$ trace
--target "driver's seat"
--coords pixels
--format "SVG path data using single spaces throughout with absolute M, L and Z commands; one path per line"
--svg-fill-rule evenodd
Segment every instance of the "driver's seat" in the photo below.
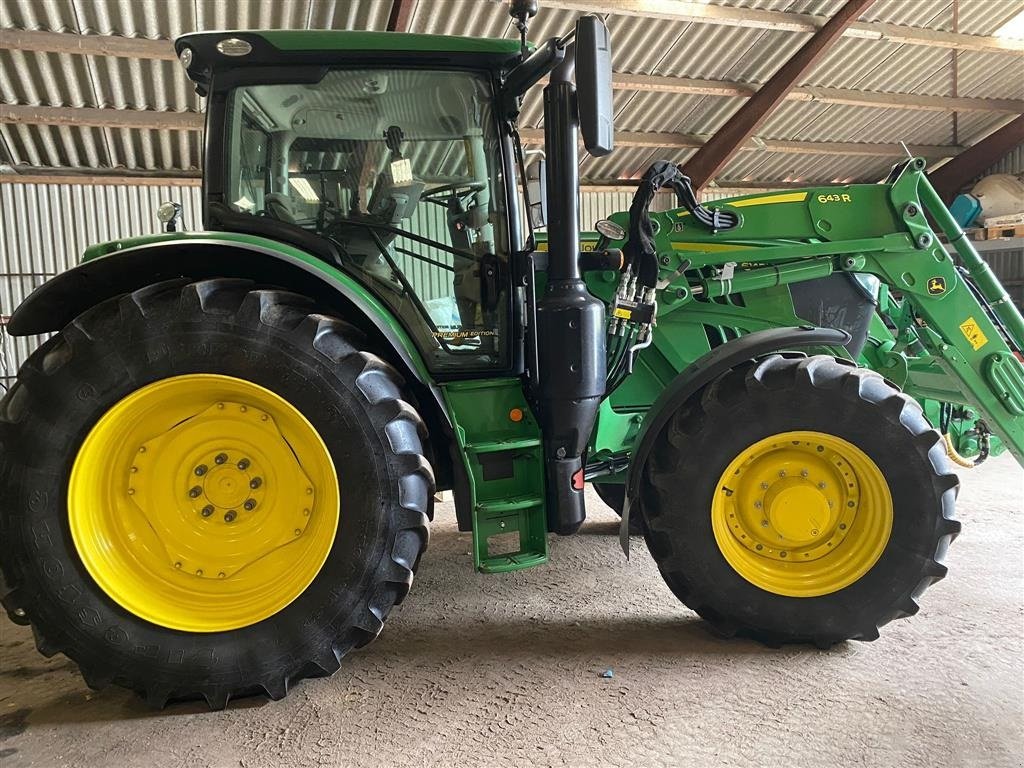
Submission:
M 288 196 L 281 193 L 270 193 L 265 195 L 264 200 L 264 205 L 265 213 L 270 217 L 289 224 L 296 224 L 297 220 L 292 207 L 292 201 Z

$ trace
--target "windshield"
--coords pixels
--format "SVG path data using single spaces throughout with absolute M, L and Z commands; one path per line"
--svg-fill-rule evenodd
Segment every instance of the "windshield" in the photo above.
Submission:
M 359 278 L 397 313 L 433 367 L 496 367 L 507 363 L 508 290 L 501 278 L 507 275 L 507 218 L 499 143 L 492 111 L 491 81 L 485 76 L 462 71 L 376 69 L 331 70 L 318 84 L 256 85 L 234 89 L 230 98 L 227 202 L 234 211 L 299 227 L 331 241 L 340 255 L 340 266 Z

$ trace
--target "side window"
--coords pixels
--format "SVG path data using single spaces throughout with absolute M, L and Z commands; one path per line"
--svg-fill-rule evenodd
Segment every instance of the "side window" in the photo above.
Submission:
M 238 209 L 248 212 L 263 210 L 268 190 L 271 137 L 247 116 L 243 114 L 239 137 L 240 155 L 238 187 L 239 197 L 233 203 Z

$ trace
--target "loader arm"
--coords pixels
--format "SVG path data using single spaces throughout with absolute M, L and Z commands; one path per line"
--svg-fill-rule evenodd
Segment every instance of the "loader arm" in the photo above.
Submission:
M 887 326 L 876 312 L 873 299 L 865 305 L 875 317 L 867 331 L 871 337 L 862 359 L 917 399 L 968 406 L 1019 461 L 1024 461 L 1024 369 L 1017 354 L 1024 340 L 1024 326 L 1020 314 L 939 199 L 924 173 L 924 161 L 915 158 L 897 167 L 886 183 L 800 190 L 715 201 L 710 207 L 739 214 L 739 225 L 725 232 L 708 229 L 683 208 L 650 213 L 659 265 L 658 326 L 652 346 L 640 353 L 634 373 L 606 405 L 592 446 L 609 456 L 616 441 L 627 448 L 631 440 L 609 436 L 632 434 L 623 424 L 650 408 L 657 393 L 683 364 L 729 340 L 766 328 L 792 326 L 822 318 L 800 317 L 790 290 L 797 284 L 841 274 L 878 277 Z M 594 274 L 589 281 L 592 292 L 611 302 L 614 285 L 607 275 Z M 928 219 L 956 249 L 961 265 L 946 251 Z M 629 226 L 627 212 L 610 217 L 618 224 Z

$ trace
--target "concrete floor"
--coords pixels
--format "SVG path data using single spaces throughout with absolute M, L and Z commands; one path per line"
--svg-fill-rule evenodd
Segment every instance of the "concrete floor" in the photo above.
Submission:
M 272 766 L 599 766 L 973 766 L 993 768 L 1024 765 L 1024 647 L 1023 474 L 1011 458 L 1003 457 L 965 475 L 959 510 L 965 529 L 951 553 L 951 575 L 925 595 L 919 616 L 889 625 L 876 643 L 852 643 L 824 652 L 802 647 L 771 651 L 750 642 L 716 640 L 666 589 L 639 539 L 630 563 L 618 551 L 615 517 L 593 496 L 591 521 L 576 538 L 553 540 L 549 566 L 503 577 L 472 573 L 469 535 L 456 532 L 452 508 L 442 505 L 414 591 L 375 643 L 350 657 L 334 678 L 300 684 L 284 702 L 241 701 L 215 714 L 190 703 L 155 713 L 121 689 L 91 694 L 68 659 L 39 657 L 27 629 L 0 621 L 0 760 L 6 768 L 25 766 L 253 767 Z

